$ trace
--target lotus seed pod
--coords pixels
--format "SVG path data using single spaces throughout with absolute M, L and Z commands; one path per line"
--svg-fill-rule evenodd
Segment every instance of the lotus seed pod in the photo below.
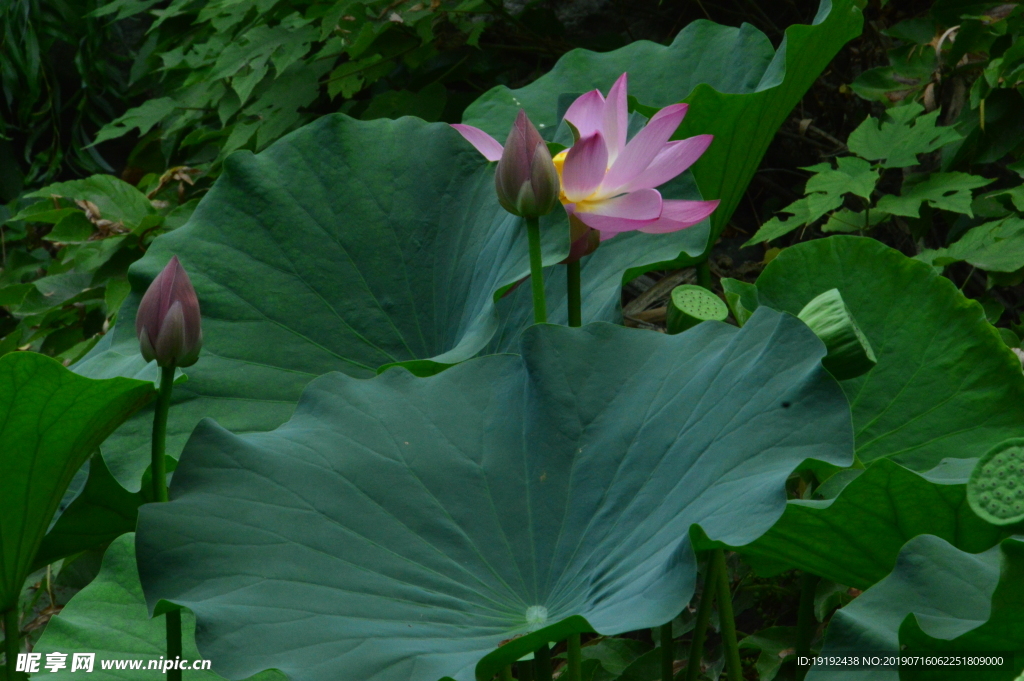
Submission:
M 996 525 L 1007 525 L 1024 521 L 1024 469 L 1016 463 L 1024 459 L 1024 438 L 1006 440 L 988 452 L 979 460 L 972 473 L 967 488 L 968 501 L 975 513 L 986 521 Z
M 703 287 L 691 285 L 683 285 L 675 288 L 671 294 L 667 310 L 667 329 L 670 334 L 680 333 L 702 322 L 711 320 L 724 321 L 728 315 L 729 311 L 724 302 L 716 295 Z
M 850 311 L 845 304 L 838 289 L 832 289 L 817 296 L 804 306 L 798 316 L 825 344 L 828 353 L 822 361 L 823 366 L 838 380 L 847 380 L 861 375 L 871 370 L 876 365 L 876 358 L 868 340 L 858 327 Z

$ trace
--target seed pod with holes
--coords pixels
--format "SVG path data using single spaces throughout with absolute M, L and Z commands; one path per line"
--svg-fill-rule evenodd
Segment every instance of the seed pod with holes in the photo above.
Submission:
M 1008 525 L 1024 521 L 1024 437 L 1003 441 L 979 459 L 970 477 L 967 488 L 968 503 L 977 515 L 988 522 L 997 525 Z
M 723 301 L 716 295 L 703 287 L 692 285 L 682 285 L 673 289 L 667 308 L 667 329 L 670 334 L 680 333 L 702 322 L 711 320 L 724 321 L 728 315 L 728 309 Z

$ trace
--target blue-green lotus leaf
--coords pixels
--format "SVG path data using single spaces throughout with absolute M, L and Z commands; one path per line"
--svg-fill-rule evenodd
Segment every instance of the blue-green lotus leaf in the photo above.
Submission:
M 819 364 L 825 349 L 809 329 L 793 317 L 764 308 L 741 329 L 710 321 L 676 337 L 599 323 L 578 329 L 549 325 L 532 326 L 523 336 L 521 354 L 477 358 L 425 379 L 396 368 L 367 381 L 336 373 L 319 378 L 307 388 L 291 421 L 272 432 L 237 436 L 206 419 L 195 429 L 175 474 L 170 503 L 142 507 L 137 538 L 140 574 L 151 608 L 163 599 L 186 606 L 197 614 L 199 648 L 229 679 L 276 667 L 295 681 L 420 681 L 485 679 L 544 640 L 558 640 L 575 631 L 622 632 L 661 624 L 675 617 L 692 596 L 696 566 L 687 531 L 697 523 L 713 538 L 741 546 L 768 529 L 784 509 L 786 477 L 805 458 L 849 463 L 853 436 L 848 406 L 837 384 Z
M 494 189 L 494 168 L 450 126 L 409 118 L 363 122 L 339 115 L 326 117 L 286 137 L 258 155 L 236 153 L 186 225 L 158 239 L 128 273 L 133 288 L 114 329 L 75 370 L 90 377 L 147 375 L 134 330 L 135 309 L 148 285 L 173 254 L 179 256 L 197 291 L 203 316 L 204 350 L 198 363 L 184 370 L 189 380 L 176 388 L 168 426 L 168 454 L 176 457 L 198 420 L 209 415 L 233 431 L 269 431 L 289 419 L 304 385 L 330 370 L 367 378 L 384 365 L 403 363 L 426 375 L 477 354 L 500 329 L 494 298 L 529 273 L 525 228 L 498 205 Z M 671 235 L 630 234 L 610 239 L 584 265 L 584 320 L 615 320 L 623 273 L 632 267 L 701 252 L 708 234 L 707 222 Z M 149 459 L 152 411 L 148 409 L 129 422 L 104 444 L 103 453 L 112 475 L 129 490 L 136 491 Z M 564 211 L 560 208 L 543 220 L 546 264 L 554 265 L 568 253 L 568 229 Z M 673 198 L 700 198 L 687 175 L 670 187 Z M 499 335 L 515 338 L 529 317 L 516 311 Z M 564 319 L 564 302 L 552 306 L 552 322 Z M 517 300 L 519 308 L 529 309 L 529 300 Z
M 913 665 L 897 669 L 867 668 L 855 670 L 816 667 L 807 675 L 807 681 L 897 681 L 901 679 L 936 681 L 1014 681 L 1024 668 L 1024 537 L 1008 537 L 1001 544 L 979 554 L 960 551 L 941 538 L 923 534 L 906 543 L 891 574 L 832 616 L 821 656 L 874 653 L 884 655 L 1002 657 L 1005 665 L 946 665 Z

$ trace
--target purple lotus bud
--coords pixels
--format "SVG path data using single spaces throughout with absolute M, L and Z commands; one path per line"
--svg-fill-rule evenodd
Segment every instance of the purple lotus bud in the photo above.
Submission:
M 200 309 L 196 293 L 185 271 L 175 255 L 153 281 L 142 298 L 136 317 L 136 329 L 143 357 L 148 361 L 156 360 L 160 367 L 174 366 L 183 367 L 191 366 L 197 361 L 202 344 Z
M 560 182 L 549 151 L 546 144 L 523 110 L 520 110 L 506 143 L 495 173 L 496 192 L 501 205 L 512 214 L 529 218 L 536 218 L 551 212 L 559 202 Z

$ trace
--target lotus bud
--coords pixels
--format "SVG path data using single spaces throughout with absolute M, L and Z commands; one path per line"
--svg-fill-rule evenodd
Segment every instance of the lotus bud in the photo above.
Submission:
M 155 359 L 160 367 L 178 366 L 183 367 L 191 366 L 197 361 L 202 344 L 200 309 L 196 293 L 185 271 L 175 255 L 153 281 L 142 298 L 136 317 L 136 328 L 142 354 L 147 362 Z
M 559 202 L 560 182 L 549 151 L 546 144 L 523 110 L 520 110 L 506 143 L 495 173 L 496 192 L 500 203 L 506 210 L 515 215 L 530 218 L 536 218 L 550 213 Z
M 847 380 L 861 375 L 871 370 L 876 365 L 876 357 L 868 340 L 856 323 L 850 311 L 845 304 L 838 289 L 832 289 L 819 295 L 805 305 L 798 316 L 825 344 L 827 351 L 826 357 L 822 359 L 822 365 L 838 380 Z

